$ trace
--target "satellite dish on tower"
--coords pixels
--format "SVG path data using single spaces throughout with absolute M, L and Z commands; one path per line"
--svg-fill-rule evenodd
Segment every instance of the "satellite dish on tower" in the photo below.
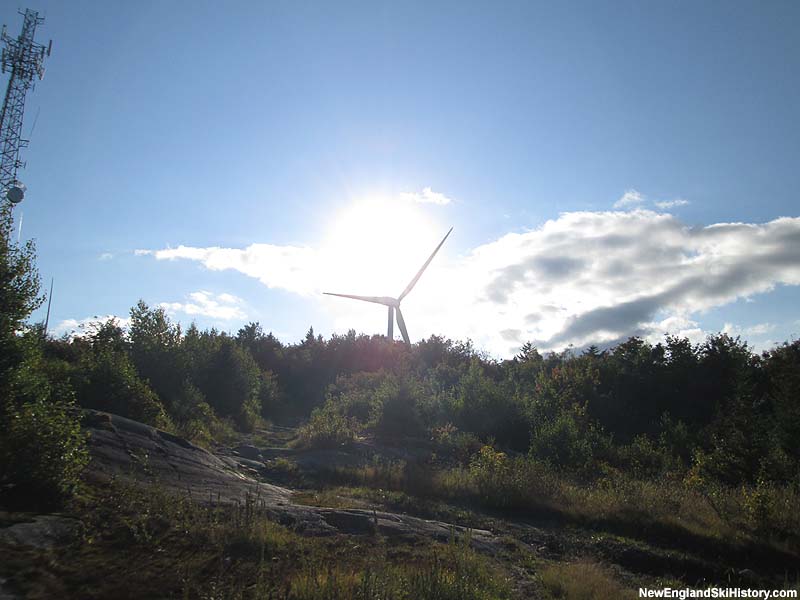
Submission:
M 45 20 L 35 11 L 27 9 L 22 13 L 24 19 L 22 31 L 17 38 L 12 38 L 4 28 L 0 36 L 0 45 L 2 49 L 0 56 L 0 64 L 2 71 L 11 73 L 0 113 L 0 145 L 3 149 L 0 153 L 0 202 L 8 201 L 12 206 L 18 204 L 24 199 L 26 188 L 17 178 L 17 170 L 25 167 L 24 161 L 20 160 L 20 149 L 26 147 L 28 142 L 21 137 L 26 93 L 35 86 L 33 80 L 36 75 L 41 79 L 44 74 L 44 56 L 52 47 L 36 43 L 35 36 L 36 28 Z
M 9 202 L 13 204 L 18 204 L 23 200 L 26 189 L 26 186 L 22 182 L 18 181 L 14 181 L 7 189 L 5 195 Z

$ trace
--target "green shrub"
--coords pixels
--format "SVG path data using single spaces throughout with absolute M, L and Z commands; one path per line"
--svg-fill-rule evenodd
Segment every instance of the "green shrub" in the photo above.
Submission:
M 185 381 L 170 406 L 170 410 L 175 426 L 176 433 L 187 439 L 205 446 L 209 445 L 213 437 L 212 432 L 218 419 L 200 390 L 189 381 Z
M 308 422 L 298 430 L 298 444 L 305 447 L 324 448 L 332 448 L 355 441 L 359 428 L 355 420 L 339 413 L 328 404 L 325 407 L 314 409 Z
M 503 507 L 518 503 L 521 492 L 521 482 L 513 467 L 512 461 L 506 454 L 487 445 L 482 447 L 470 462 L 470 473 L 483 500 L 490 504 Z
M 481 449 L 482 444 L 479 438 L 474 434 L 470 432 L 459 431 L 457 427 L 450 423 L 446 423 L 445 425 L 431 429 L 431 439 L 437 446 L 437 452 L 449 457 L 451 457 L 462 463 L 468 462 L 469 458 Z
M 673 420 L 668 413 L 663 413 L 660 422 L 661 431 L 659 435 L 659 446 L 667 456 L 669 456 L 674 468 L 679 469 L 688 465 L 691 461 L 691 456 L 692 450 L 696 445 L 692 435 L 684 422 L 679 420 Z
M 241 407 L 235 418 L 236 424 L 241 431 L 248 432 L 252 432 L 261 424 L 260 407 L 257 397 L 248 399 Z
M 8 408 L 4 418 L 4 434 L 0 439 L 0 482 L 10 487 L 14 498 L 25 498 L 39 504 L 57 504 L 72 493 L 79 482 L 79 475 L 88 462 L 85 437 L 81 430 L 78 418 L 71 414 L 69 404 L 55 403 L 43 400 L 25 403 L 19 408 Z
M 586 428 L 579 423 L 581 415 L 577 415 L 571 410 L 562 410 L 554 418 L 545 420 L 533 429 L 531 436 L 530 451 L 531 456 L 539 460 L 546 462 L 556 468 L 571 469 L 578 469 L 586 467 L 591 461 L 593 457 L 593 450 L 590 437 Z
M 425 431 L 419 409 L 419 403 L 423 394 L 421 383 L 414 377 L 397 375 L 383 371 L 372 373 L 357 373 L 347 377 L 341 377 L 330 387 L 325 404 L 322 409 L 315 410 L 317 417 L 313 414 L 308 426 L 312 429 L 320 429 L 330 432 L 334 429 L 346 432 L 345 437 L 349 436 L 358 429 L 372 429 L 377 435 L 393 437 L 422 435 Z M 329 424 L 311 421 L 322 418 L 321 414 L 334 421 Z
M 418 409 L 417 402 L 422 393 L 419 382 L 411 378 L 397 377 L 390 376 L 385 379 L 377 390 L 375 407 L 376 411 L 371 423 L 377 432 L 383 435 L 397 437 L 422 435 L 424 430 Z
M 208 401 L 218 415 L 225 417 L 232 417 L 240 428 L 251 432 L 258 422 L 261 412 L 259 392 L 260 382 L 260 372 L 249 351 L 238 346 L 230 338 L 224 338 L 209 362 L 200 387 Z
M 262 371 L 260 375 L 259 396 L 259 403 L 262 417 L 266 419 L 274 419 L 281 416 L 284 411 L 284 398 L 279 385 L 277 377 L 270 371 Z
M 664 446 L 655 444 L 647 435 L 639 435 L 629 444 L 618 448 L 618 458 L 622 466 L 633 477 L 642 479 L 656 477 L 670 471 L 678 471 L 681 467 L 680 459 L 671 455 Z
M 555 474 L 544 464 L 523 456 L 512 457 L 487 445 L 483 447 L 471 460 L 469 468 L 470 479 L 478 492 L 481 502 L 491 507 L 521 509 L 526 510 L 552 506 L 556 500 L 561 501 L 560 484 Z
M 145 382 L 140 379 L 127 355 L 107 348 L 103 348 L 85 357 L 77 375 L 76 389 L 78 401 L 82 406 L 113 413 L 164 429 L 171 429 L 172 425 L 158 397 Z
M 505 508 L 518 507 L 525 507 L 528 491 L 529 473 L 524 460 L 512 458 L 505 453 L 486 445 L 472 458 L 469 468 L 470 475 L 483 502 L 491 506 Z
M 339 377 L 334 384 L 330 386 L 325 403 L 335 405 L 336 411 L 347 417 L 355 420 L 365 425 L 373 422 L 380 411 L 378 397 L 378 391 L 387 377 L 387 373 L 383 370 L 373 373 L 361 372 Z

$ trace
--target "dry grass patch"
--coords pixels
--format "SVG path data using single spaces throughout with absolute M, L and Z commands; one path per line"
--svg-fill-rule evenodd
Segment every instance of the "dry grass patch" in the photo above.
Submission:
M 625 587 L 613 578 L 609 570 L 594 562 L 586 561 L 571 563 L 558 563 L 552 564 L 543 569 L 540 575 L 545 589 L 554 599 L 573 600 L 621 600 L 637 598 L 637 594 L 632 590 Z

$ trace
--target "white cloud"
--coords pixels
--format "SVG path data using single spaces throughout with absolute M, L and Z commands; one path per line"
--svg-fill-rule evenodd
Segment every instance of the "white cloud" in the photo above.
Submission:
M 420 192 L 404 192 L 400 193 L 401 199 L 412 202 L 421 203 L 427 203 L 439 205 L 445 205 L 449 204 L 453 201 L 442 193 L 434 192 L 430 187 L 426 187 Z
M 532 321 L 525 337 L 539 341 L 545 347 L 559 348 L 571 343 L 577 346 L 592 342 L 610 342 L 633 334 L 648 335 L 676 329 L 676 317 L 685 321 L 677 330 L 694 330 L 690 316 L 741 298 L 771 290 L 777 283 L 800 285 L 800 219 L 783 218 L 764 224 L 717 224 L 702 228 L 690 228 L 671 215 L 642 210 L 625 213 L 567 213 L 534 231 L 508 236 L 475 251 L 498 265 L 486 290 L 488 303 L 507 308 L 515 320 L 524 309 L 543 317 Z M 556 305 L 566 309 L 559 313 L 541 313 L 542 305 Z
M 753 352 L 759 354 L 765 351 L 771 350 L 781 343 L 765 336 L 776 328 L 775 324 L 767 323 L 762 323 L 751 326 L 744 327 L 731 323 L 725 323 L 722 332 L 735 337 L 741 337 L 747 342 Z
M 264 244 L 253 244 L 243 249 L 213 247 L 201 248 L 180 245 L 176 248 L 169 248 L 161 250 L 135 250 L 136 256 L 151 255 L 158 260 L 170 260 L 185 259 L 201 262 L 207 269 L 215 271 L 233 269 L 259 280 L 269 288 L 278 288 L 307 296 L 316 290 L 314 276 L 319 260 L 318 253 L 310 248 Z
M 163 308 L 170 314 L 181 313 L 192 316 L 203 316 L 223 320 L 245 319 L 246 315 L 242 308 L 243 302 L 240 298 L 226 293 L 216 295 L 206 291 L 197 291 L 187 295 L 188 301 L 183 303 L 179 302 L 163 302 L 158 305 Z
M 700 341 L 705 335 L 694 318 L 703 312 L 739 299 L 769 291 L 779 284 L 800 285 L 800 218 L 782 218 L 763 224 L 725 223 L 691 228 L 672 215 L 639 209 L 623 212 L 568 212 L 531 231 L 510 234 L 478 247 L 458 259 L 450 258 L 447 244 L 403 304 L 403 312 L 413 340 L 436 333 L 456 338 L 469 338 L 496 355 L 510 356 L 522 341 L 531 340 L 544 350 L 596 343 L 609 343 L 637 334 L 655 340 L 667 332 Z M 243 249 L 181 247 L 151 252 L 157 260 L 196 260 L 211 270 L 233 269 L 262 281 L 265 285 L 319 298 L 332 315 L 336 331 L 357 330 L 381 332 L 385 326 L 385 314 L 380 307 L 317 295 L 331 283 L 349 282 L 332 290 L 350 293 L 393 294 L 408 280 L 400 271 L 382 269 L 377 279 L 363 274 L 358 257 L 345 261 L 327 249 L 254 244 Z M 418 243 L 421 255 L 414 264 L 421 264 L 429 252 L 427 239 Z M 382 265 L 382 245 L 367 258 L 376 265 Z M 350 289 L 350 282 L 361 281 L 364 289 Z M 746 335 L 761 335 L 761 329 L 751 329 Z
M 734 336 L 740 336 L 744 337 L 753 336 L 762 336 L 774 330 L 776 325 L 769 323 L 761 323 L 747 327 L 743 327 L 736 324 L 729 323 L 725 323 L 721 332 Z
M 646 196 L 634 189 L 629 189 L 614 203 L 613 208 L 618 209 L 638 209 L 643 207 L 647 201 Z M 690 202 L 682 198 L 674 198 L 676 199 L 652 202 L 654 206 L 662 210 L 680 207 L 690 204 Z
M 655 202 L 655 206 L 661 209 L 666 209 L 685 206 L 691 203 L 687 200 L 679 198 L 674 200 Z
M 108 252 L 104 252 L 99 255 L 98 260 L 104 261 L 113 259 L 114 255 L 112 253 Z
M 105 316 L 96 316 L 86 317 L 82 319 L 67 319 L 63 320 L 51 328 L 49 334 L 57 338 L 66 334 L 69 338 L 79 337 L 93 333 L 97 326 L 111 319 L 116 320 L 119 326 L 126 330 L 130 323 L 130 318 L 113 315 L 107 315 Z
M 622 197 L 614 203 L 613 207 L 618 209 L 641 205 L 645 201 L 645 197 L 641 193 L 634 189 L 630 189 L 625 192 Z
M 246 319 L 247 317 L 243 309 L 243 301 L 239 298 L 230 294 L 224 293 L 216 295 L 206 291 L 199 291 L 188 294 L 186 302 L 158 303 L 163 308 L 170 314 L 181 313 L 192 316 L 204 316 L 221 320 Z M 50 334 L 57 338 L 66 334 L 69 338 L 80 337 L 92 334 L 100 324 L 104 323 L 110 319 L 116 320 L 118 325 L 124 329 L 129 328 L 131 318 L 112 315 L 86 317 L 82 319 L 65 319 L 50 328 Z

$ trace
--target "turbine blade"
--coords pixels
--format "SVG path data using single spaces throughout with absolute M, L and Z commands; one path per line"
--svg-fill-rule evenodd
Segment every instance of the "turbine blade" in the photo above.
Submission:
M 352 299 L 358 300 L 390 306 L 387 300 L 393 300 L 385 297 L 366 296 L 331 293 L 325 292 L 322 294 Z
M 424 264 L 399 297 L 397 301 L 401 301 L 413 288 L 423 273 L 435 256 L 445 241 L 452 231 L 452 226 L 450 229 L 436 248 Z
M 410 340 L 402 313 L 399 307 L 394 310 L 396 310 L 397 323 L 401 331 L 402 336 L 406 344 L 410 344 Z

